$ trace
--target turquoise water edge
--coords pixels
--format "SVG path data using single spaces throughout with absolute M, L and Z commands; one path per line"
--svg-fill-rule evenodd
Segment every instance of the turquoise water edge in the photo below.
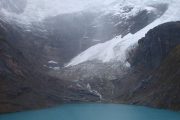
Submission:
M 154 109 L 145 107 L 134 106 L 128 105 L 108 104 L 66 104 L 58 107 L 41 110 L 32 111 L 15 113 L 0 115 L 0 120 L 180 120 L 180 112 L 176 112 L 165 110 Z

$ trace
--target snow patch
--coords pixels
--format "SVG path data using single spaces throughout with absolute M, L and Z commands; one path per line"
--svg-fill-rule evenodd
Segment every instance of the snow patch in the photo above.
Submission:
M 89 91 L 94 94 L 98 96 L 99 96 L 100 100 L 104 99 L 103 98 L 101 94 L 97 91 L 92 89 L 89 83 L 87 85 L 88 92 Z
M 58 64 L 58 62 L 51 60 L 47 62 L 50 64 Z

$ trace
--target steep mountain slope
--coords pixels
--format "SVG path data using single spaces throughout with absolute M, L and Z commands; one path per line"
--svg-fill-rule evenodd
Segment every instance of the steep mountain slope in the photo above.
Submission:
M 1 104 L 0 111 L 2 112 L 15 111 L 19 109 L 23 109 L 31 105 L 35 107 L 34 104 L 39 104 L 37 99 L 32 100 L 32 97 L 38 98 L 39 96 L 34 93 L 35 91 L 34 89 L 36 85 L 31 82 L 29 82 L 35 78 L 36 78 L 35 75 L 30 74 L 32 73 L 31 70 L 32 70 L 31 65 L 24 57 L 20 51 L 19 51 L 7 41 L 4 28 L 3 30 L 1 25 L 1 38 L 0 44 L 1 48 L 0 62 L 1 60 L 0 69 L 1 67 L 0 74 L 0 78 L 1 82 L 0 87 L 1 91 L 0 98 L 1 98 L 0 103 Z M 27 101 L 30 104 L 28 105 L 27 105 Z M 3 31 L 4 34 L 2 34 Z
M 171 51 L 173 49 L 180 43 L 179 36 L 180 38 L 179 30 L 180 32 L 180 22 L 171 22 L 164 24 L 154 28 L 147 33 L 146 36 L 138 41 L 138 47 L 136 47 L 136 49 L 135 53 L 131 54 L 133 55 L 132 60 L 133 58 L 133 62 L 130 62 L 132 66 L 138 66 L 136 65 L 141 64 L 145 65 L 145 67 L 152 69 L 159 67 L 162 62 L 167 56 Z
M 167 57 L 159 69 L 160 70 L 154 71 L 158 73 L 156 73 L 153 78 L 153 81 L 151 85 L 150 85 L 146 87 L 150 89 L 153 88 L 158 89 L 152 93 L 153 92 L 148 92 L 148 95 L 149 93 L 151 98 L 153 98 L 154 96 L 155 99 L 151 101 L 154 106 L 157 106 L 164 107 L 168 106 L 168 108 L 179 110 L 180 104 L 180 97 L 178 94 L 180 90 L 180 69 L 179 71 L 180 65 L 180 47 L 179 45 L 173 50 L 172 50 L 168 57 Z M 155 80 L 159 79 L 158 80 L 158 81 Z M 159 86 L 156 85 L 159 84 Z M 154 87 L 155 86 L 157 87 Z
M 154 106 L 165 107 L 167 107 L 173 109 L 179 109 L 180 100 L 180 96 L 178 95 L 180 83 L 179 78 L 180 77 L 179 70 L 180 70 L 179 63 L 179 57 L 180 33 L 180 22 L 170 22 L 172 23 L 167 23 L 159 26 L 148 32 L 145 37 L 140 40 L 139 41 L 139 45 L 136 49 L 134 53 L 132 66 L 136 69 L 143 68 L 149 71 L 147 74 L 147 77 L 142 80 L 134 93 L 133 97 L 135 97 L 134 101 L 141 101 L 140 103 L 142 104 L 146 104 Z
M 102 102 L 115 102 L 120 103 L 135 104 L 144 105 L 162 108 L 179 109 L 178 105 L 180 104 L 179 96 L 177 93 L 179 90 L 179 84 L 178 80 L 179 76 L 179 63 L 179 59 L 177 47 L 180 43 L 179 36 L 180 38 L 180 29 L 179 22 L 170 22 L 158 26 L 150 30 L 143 38 L 138 41 L 138 45 L 129 51 L 127 61 L 132 65 L 128 67 L 120 62 L 116 62 L 102 63 L 101 61 L 87 62 L 71 67 L 67 67 L 60 71 L 50 73 L 53 75 L 65 80 L 69 81 L 73 81 L 76 83 L 75 87 L 79 88 L 83 88 L 88 90 L 97 94 Z M 169 92 L 171 89 L 172 95 Z M 173 96 L 177 97 L 175 100 Z M 172 71 L 170 73 L 169 69 Z M 173 66 L 177 65 L 176 67 Z
M 32 51 L 37 50 L 41 50 L 42 55 L 34 55 L 37 56 L 42 56 L 44 60 L 42 66 L 47 64 L 48 61 L 53 60 L 59 62 L 61 66 L 66 63 L 67 63 L 74 57 L 83 51 L 87 49 L 92 46 L 101 50 L 103 45 L 97 45 L 97 47 L 93 45 L 107 41 L 107 42 L 104 46 L 109 46 L 107 51 L 105 51 L 99 55 L 92 55 L 97 53 L 90 49 L 90 51 L 93 52 L 89 57 L 92 56 L 100 57 L 107 56 L 103 61 L 109 61 L 114 55 L 118 57 L 119 55 L 113 52 L 113 46 L 121 40 L 118 39 L 113 42 L 108 41 L 113 38 L 117 36 L 121 37 L 126 35 L 129 33 L 134 33 L 138 31 L 152 22 L 163 15 L 166 11 L 168 7 L 168 2 L 157 2 L 159 1 L 153 2 L 144 1 L 141 5 L 139 1 L 115 1 L 109 0 L 102 2 L 102 5 L 96 4 L 95 7 L 92 0 L 92 6 L 87 9 L 83 9 L 81 12 L 77 11 L 72 12 L 67 10 L 68 14 L 60 14 L 61 9 L 58 5 L 70 6 L 73 4 L 72 1 L 63 2 L 60 5 L 58 1 L 51 2 L 47 6 L 47 1 L 44 1 L 44 5 L 39 3 L 43 2 L 41 1 L 37 2 L 33 1 L 27 1 L 27 6 L 22 14 L 16 14 L 6 11 L 2 11 L 2 15 L 4 16 L 0 18 L 12 24 L 16 24 L 17 26 L 23 28 L 19 31 L 26 35 L 21 35 L 22 39 L 28 39 L 23 43 L 32 45 L 28 48 Z M 42 9 L 47 9 L 55 4 L 58 6 L 54 6 L 52 10 L 45 11 Z M 83 7 L 90 3 L 88 3 L 79 1 L 78 4 L 82 4 Z M 54 17 L 48 13 L 51 12 L 51 13 L 59 7 L 58 11 L 53 14 Z M 88 57 L 84 57 L 83 58 L 78 62 L 82 62 L 88 60 Z M 95 3 L 100 3 L 101 2 L 96 1 Z M 10 5 L 13 5 L 11 0 Z M 5 10 L 10 7 L 3 6 L 7 8 Z M 21 45 L 22 48 L 25 45 Z M 27 51 L 25 49 L 21 51 Z M 41 20 L 37 19 L 41 18 Z M 32 54 L 33 52 L 29 53 Z
M 180 109 L 179 86 L 179 54 L 180 22 L 174 22 L 167 23 L 165 22 L 180 20 L 180 9 L 178 0 L 155 0 L 151 1 L 147 0 L 122 0 L 120 1 L 108 0 L 101 4 L 101 0 L 92 2 L 80 1 L 76 4 L 70 0 L 65 2 L 56 0 L 47 4 L 50 1 L 46 0 L 43 5 L 41 1 L 34 0 L 23 3 L 22 6 L 18 3 L 13 5 L 20 6 L 20 9 L 12 5 L 13 1 L 8 0 L 5 2 L 0 1 L 2 8 L 0 12 L 0 106 L 0 112 L 7 112 L 20 111 L 28 109 L 46 107 L 57 104 L 73 102 L 112 102 L 144 105 L 174 109 Z M 72 6 L 76 9 L 61 11 L 61 5 L 67 7 Z M 91 4 L 87 10 L 85 6 Z M 79 4 L 79 8 L 74 7 Z M 53 6 L 52 10 L 47 10 Z M 64 67 L 67 62 L 68 64 Z
M 99 98 L 95 95 L 86 90 L 73 88 L 68 87 L 74 83 L 69 81 L 65 81 L 48 76 L 42 68 L 37 65 L 37 61 L 32 58 L 27 59 L 27 55 L 24 56 L 23 52 L 20 51 L 24 49 L 18 48 L 16 44 L 12 44 L 12 39 L 14 42 L 18 42 L 16 37 L 10 37 L 9 34 L 12 33 L 13 28 L 7 24 L 1 21 L 0 34 L 0 99 L 0 112 L 12 112 L 38 108 L 46 107 L 62 103 L 74 101 L 98 101 Z M 18 36 L 18 34 L 15 35 Z
M 165 12 L 161 17 L 157 19 L 153 22 L 145 27 L 134 34 L 129 34 L 123 37 L 123 39 L 121 35 L 116 37 L 113 39 L 104 43 L 95 45 L 91 47 L 85 51 L 81 53 L 70 62 L 67 66 L 71 66 L 79 64 L 87 61 L 98 60 L 103 61 L 101 62 L 119 61 L 126 63 L 126 53 L 130 47 L 131 47 L 138 42 L 138 40 L 145 36 L 146 33 L 151 29 L 155 27 L 160 24 L 171 21 L 175 21 L 180 19 L 179 17 L 180 15 L 179 9 L 178 2 L 173 1 L 172 3 L 168 3 L 168 8 Z M 132 13 L 134 13 L 133 10 Z M 137 14 L 136 11 L 135 13 Z M 160 2 L 162 2 L 161 0 Z M 136 3 L 135 4 L 136 6 Z
M 180 57 L 179 59 L 180 53 L 180 46 L 178 45 L 177 47 L 173 49 L 162 63 L 158 69 L 154 71 L 152 75 L 150 75 L 149 79 L 144 80 L 138 88 L 134 94 L 132 99 L 134 103 L 139 104 L 148 105 L 155 107 L 163 108 L 167 108 L 177 110 L 179 110 L 180 106 L 180 98 L 179 94 L 180 88 L 180 80 L 179 82 L 180 76 Z
M 55 46 L 51 48 L 59 49 L 57 50 L 60 53 L 55 55 L 57 56 L 62 56 L 62 58 L 65 57 L 65 63 L 69 62 L 70 60 L 81 52 L 96 44 L 104 42 L 109 40 L 113 38 L 118 35 L 125 35 L 129 33 L 133 33 L 139 30 L 150 23 L 154 20 L 161 16 L 165 11 L 166 9 L 166 4 L 161 4 L 163 5 L 158 5 L 154 7 L 150 7 L 155 10 L 154 11 L 148 10 L 144 8 L 140 9 L 138 9 L 139 11 L 136 15 L 132 16 L 129 16 L 129 18 L 124 19 L 123 15 L 114 15 L 113 11 L 108 13 L 100 12 L 92 12 L 86 11 L 88 12 L 75 13 L 71 14 L 59 15 L 55 17 L 46 19 L 43 24 L 44 24 L 46 29 L 49 34 L 49 38 L 53 39 L 53 43 L 51 40 L 50 42 Z M 129 6 L 124 6 L 120 9 L 124 9 L 127 7 L 131 7 Z M 124 14 L 131 14 L 127 12 L 129 11 L 124 11 Z M 129 9 L 136 9 L 134 8 L 126 8 Z M 139 21 L 143 21 L 140 24 Z

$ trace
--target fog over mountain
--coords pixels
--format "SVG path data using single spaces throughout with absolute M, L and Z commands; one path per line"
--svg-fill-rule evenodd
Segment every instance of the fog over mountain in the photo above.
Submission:
M 118 11 L 118 8 L 117 3 L 121 5 L 127 5 L 127 4 L 131 5 L 135 5 L 142 6 L 146 4 L 168 3 L 173 3 L 176 1 L 170 0 L 150 0 L 152 1 L 146 0 L 143 1 L 137 0 L 92 0 L 88 1 L 84 0 L 65 0 L 67 1 L 61 0 L 52 0 L 54 1 L 48 0 L 19 0 L 15 1 L 11 0 L 1 0 L 0 6 L 1 4 L 2 8 L 1 6 L 1 12 L 11 18 L 8 19 L 12 19 L 16 18 L 19 19 L 23 19 L 25 23 L 25 21 L 36 21 L 41 20 L 49 16 L 55 16 L 61 14 L 76 12 L 86 10 L 93 10 L 94 8 L 99 9 L 109 10 L 109 9 Z
M 180 110 L 180 95 L 176 93 L 180 92 L 179 48 L 180 42 L 180 1 L 176 0 L 81 0 L 0 0 L 0 95 L 0 112 L 8 112 L 21 111 L 25 109 L 32 109 L 52 106 L 63 103 L 86 102 L 97 102 L 118 103 L 135 104 L 161 108 L 166 108 Z
M 103 6 L 103 5 L 107 5 L 114 2 L 116 0 L 93 0 L 89 1 L 83 0 L 65 0 L 67 1 L 61 0 L 52 0 L 54 1 L 48 0 L 19 0 L 15 1 L 11 0 L 1 0 L 1 12 L 11 18 L 8 19 L 20 19 L 27 22 L 34 21 L 38 21 L 43 19 L 47 17 L 54 16 L 61 14 L 71 13 L 74 12 L 78 12 L 82 11 L 86 9 L 92 9 L 90 8 L 95 7 L 99 8 Z M 21 11 L 19 10 L 23 9 L 23 13 L 18 13 L 14 11 Z

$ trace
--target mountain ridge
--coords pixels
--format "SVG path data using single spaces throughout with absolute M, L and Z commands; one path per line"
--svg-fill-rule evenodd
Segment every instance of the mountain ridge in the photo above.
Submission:
M 87 11 L 56 15 L 42 20 L 32 21 L 18 11 L 20 15 L 10 16 L 17 13 L 11 14 L 11 10 L 8 9 L 9 14 L 4 13 L 0 14 L 0 83 L 0 112 L 12 112 L 53 106 L 66 103 L 96 102 L 111 103 L 122 103 L 143 105 L 153 107 L 179 110 L 180 99 L 178 94 L 179 90 L 179 43 L 180 23 L 178 22 L 180 15 L 178 1 L 170 3 L 170 0 L 156 2 L 156 0 L 153 3 L 145 1 L 138 5 L 139 0 L 134 3 L 132 1 L 125 4 L 116 3 L 110 4 L 108 9 L 102 9 L 98 12 L 94 7 L 91 12 Z M 66 63 L 73 59 L 69 64 Z

